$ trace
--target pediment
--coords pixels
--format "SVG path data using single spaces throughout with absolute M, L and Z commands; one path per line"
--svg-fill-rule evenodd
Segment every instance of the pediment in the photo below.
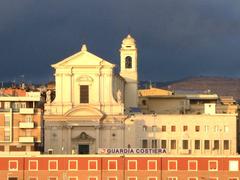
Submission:
M 82 51 L 79 52 L 57 63 L 52 65 L 52 67 L 56 68 L 61 67 L 71 67 L 78 66 L 76 67 L 83 66 L 83 67 L 90 66 L 100 66 L 102 65 L 107 66 L 114 67 L 115 65 L 95 55 L 91 53 L 86 50 Z
M 72 118 L 70 117 L 75 118 L 76 118 L 76 117 L 80 119 L 96 119 L 100 120 L 104 118 L 104 113 L 103 113 L 99 110 L 89 105 L 80 105 L 78 106 L 73 108 L 65 113 L 64 116 L 67 117 Z

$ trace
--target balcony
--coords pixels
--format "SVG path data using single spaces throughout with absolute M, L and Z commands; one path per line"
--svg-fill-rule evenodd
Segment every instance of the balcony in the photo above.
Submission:
M 19 142 L 22 143 L 34 143 L 34 137 L 19 137 Z
M 34 114 L 34 108 L 20 108 L 20 114 Z
M 20 122 L 19 124 L 19 128 L 24 128 L 22 129 L 26 128 L 30 128 L 28 129 L 33 128 L 34 128 L 34 122 Z

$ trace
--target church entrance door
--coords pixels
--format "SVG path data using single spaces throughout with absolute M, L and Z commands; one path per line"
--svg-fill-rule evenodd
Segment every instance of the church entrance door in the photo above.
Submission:
M 78 145 L 78 154 L 89 154 L 89 145 L 84 145 L 80 144 L 82 145 Z

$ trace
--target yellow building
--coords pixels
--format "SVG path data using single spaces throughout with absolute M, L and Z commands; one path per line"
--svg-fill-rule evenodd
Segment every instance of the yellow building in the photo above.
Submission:
M 34 151 L 40 151 L 40 147 L 42 140 L 41 134 L 42 120 L 42 110 L 36 106 L 40 99 L 40 92 L 26 92 L 22 90 L 12 89 L 8 90 L 8 94 L 4 93 L 4 89 L 1 89 L 0 98 L 0 120 L 1 118 L 0 125 L 0 152 L 7 152 L 14 153 L 17 151 L 23 151 L 27 152 Z M 10 91 L 15 93 L 9 93 Z

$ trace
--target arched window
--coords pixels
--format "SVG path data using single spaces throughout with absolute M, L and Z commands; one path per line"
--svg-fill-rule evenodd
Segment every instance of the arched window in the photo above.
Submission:
M 125 58 L 125 68 L 132 68 L 132 57 L 128 56 Z

